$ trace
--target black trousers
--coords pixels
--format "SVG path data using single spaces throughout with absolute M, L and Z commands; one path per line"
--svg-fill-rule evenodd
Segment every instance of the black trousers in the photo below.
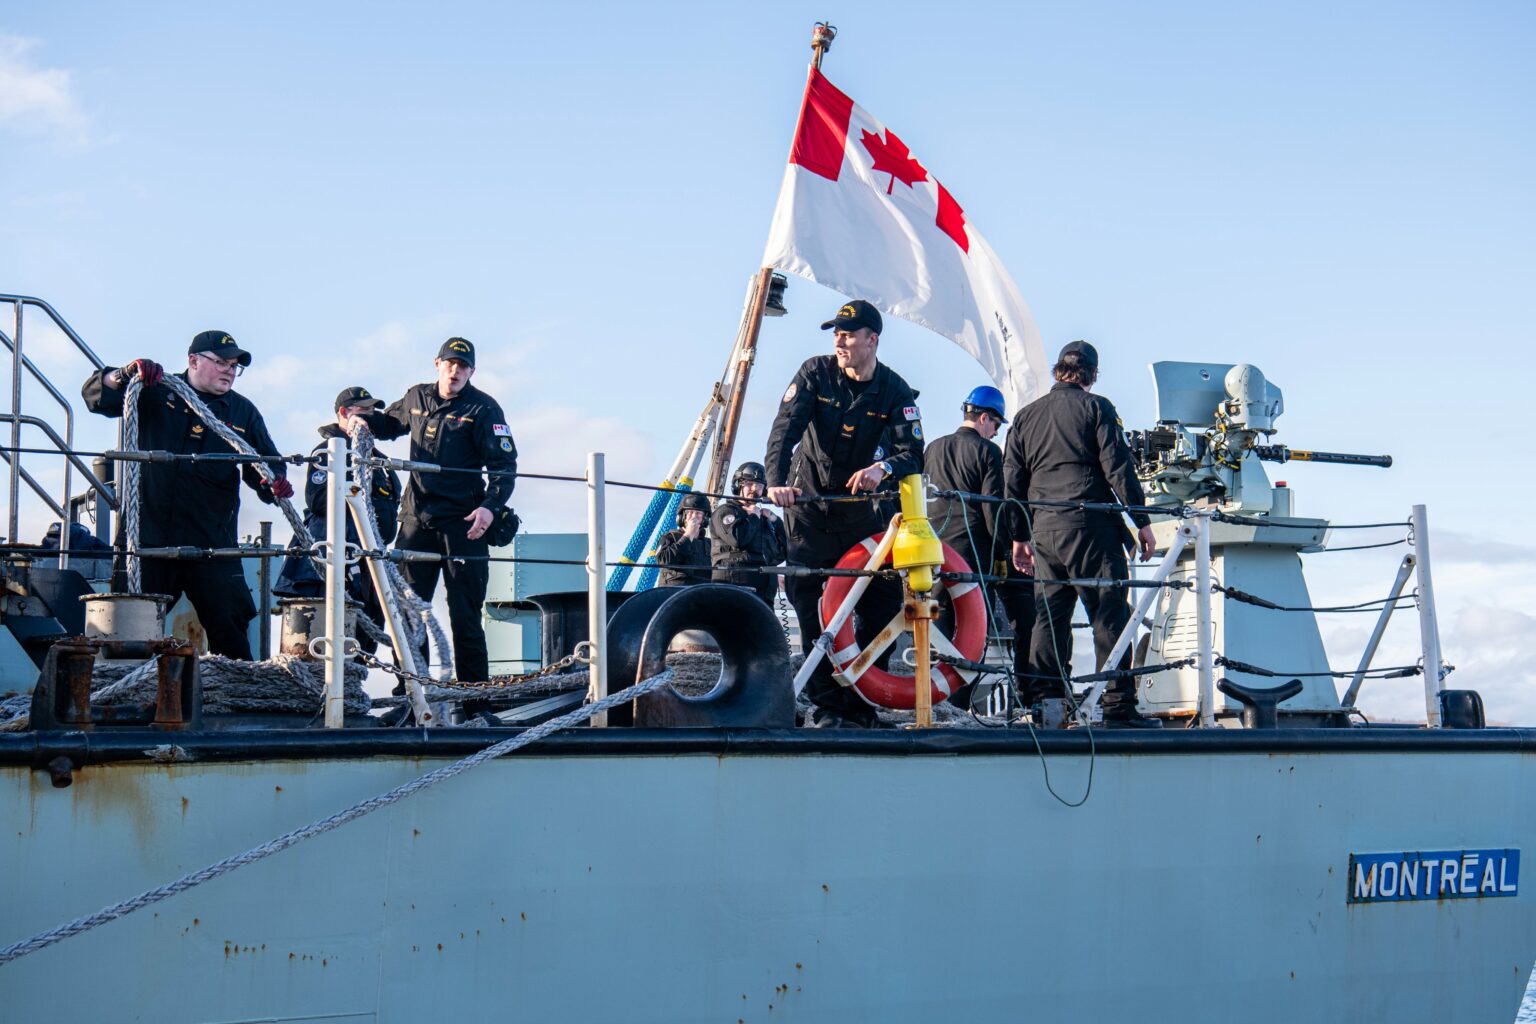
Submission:
M 175 600 L 185 595 L 196 611 L 205 632 L 210 652 L 232 658 L 249 661 L 253 658 L 247 628 L 257 612 L 240 560 L 183 560 L 144 558 L 141 567 L 141 580 L 143 593 L 165 594 Z
M 838 515 L 810 506 L 803 509 L 794 506 L 786 510 L 787 564 L 819 568 L 833 568 L 849 548 L 879 531 L 884 525 L 864 508 L 862 515 Z M 833 677 L 830 659 L 824 657 L 805 686 L 805 697 L 820 708 L 873 722 L 875 710 L 849 687 L 842 686 Z M 861 643 L 867 643 L 901 610 L 902 596 L 899 582 L 875 579 L 862 598 L 854 621 L 855 633 Z M 793 576 L 786 578 L 786 591 L 800 626 L 803 652 L 809 653 L 822 630 L 818 607 L 827 577 L 813 576 Z M 860 507 L 844 505 L 839 511 Z
M 1022 680 L 1028 677 L 1032 635 L 1036 618 L 1036 600 L 1033 579 L 1021 573 L 1009 563 L 1007 569 L 1006 582 L 987 585 L 986 597 L 1001 605 L 1004 618 L 1014 633 L 1013 669 L 1015 679 Z M 968 683 L 958 688 L 950 698 L 951 703 L 963 708 L 970 708 L 974 699 L 975 683 Z M 996 609 L 989 606 L 989 633 L 998 631 L 991 617 L 995 617 Z M 983 682 L 994 680 L 998 677 L 981 677 Z M 994 566 L 981 571 L 992 572 Z M 941 625 L 949 625 L 942 618 Z
M 486 681 L 489 677 L 488 654 L 482 617 L 489 576 L 489 564 L 484 560 L 456 561 L 454 556 L 486 556 L 490 547 L 484 537 L 474 540 L 467 539 L 468 522 L 451 517 L 426 526 L 413 518 L 402 518 L 395 544 L 396 549 L 436 552 L 448 556 L 444 563 L 404 563 L 401 568 L 412 589 L 424 600 L 431 601 L 441 572 L 445 580 L 452 638 L 455 679 L 468 682 Z
M 1019 681 L 1025 700 L 1063 696 L 1063 679 L 1071 677 L 1071 622 L 1075 603 L 1081 600 L 1093 634 L 1096 664 L 1087 670 L 1094 671 L 1102 664 L 1132 615 L 1125 591 L 1045 584 L 1037 585 L 1037 614 L 1028 663 L 1029 673 Z M 1037 581 L 1092 577 L 1129 579 L 1129 566 L 1124 541 L 1125 531 L 1118 522 L 1106 524 L 1092 523 L 1080 530 L 1036 533 L 1033 543 Z M 1135 688 L 1132 679 L 1115 680 L 1105 692 L 1104 705 L 1106 712 L 1118 709 L 1126 701 L 1135 702 Z M 1129 649 L 1117 667 L 1129 667 Z

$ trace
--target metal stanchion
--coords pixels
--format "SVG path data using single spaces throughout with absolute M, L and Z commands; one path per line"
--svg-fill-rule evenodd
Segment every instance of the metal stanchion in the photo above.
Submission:
M 346 600 L 346 503 L 348 479 L 348 441 L 341 437 L 332 437 L 327 444 L 327 551 L 325 581 L 326 592 L 325 671 L 325 699 L 324 724 L 326 728 L 342 728 L 344 723 L 344 694 L 345 670 L 348 648 L 345 630 Z
M 589 636 L 589 684 L 588 701 L 595 702 L 609 695 L 606 660 L 606 650 L 605 525 L 605 455 L 599 452 L 591 452 L 588 457 L 587 479 L 589 548 L 587 561 Z M 608 713 L 602 712 L 590 719 L 592 727 L 607 727 Z
M 1215 726 L 1215 706 L 1212 598 L 1212 582 L 1210 540 L 1211 517 L 1204 514 L 1196 517 L 1196 589 L 1195 593 L 1198 631 L 1197 664 L 1199 683 L 1199 718 L 1202 728 Z
M 1441 727 L 1439 696 L 1442 680 L 1442 666 L 1428 544 L 1427 508 L 1423 504 L 1413 506 L 1411 518 L 1418 587 L 1418 603 L 1422 649 L 1427 725 L 1432 728 Z

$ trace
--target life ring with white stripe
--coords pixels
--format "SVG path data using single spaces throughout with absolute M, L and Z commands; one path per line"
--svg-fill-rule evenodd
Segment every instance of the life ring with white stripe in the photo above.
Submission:
M 852 617 L 848 618 L 833 639 L 831 658 L 834 676 L 841 684 L 852 687 L 868 704 L 893 709 L 913 709 L 917 700 L 912 676 L 899 676 L 881 669 L 874 663 L 906 625 L 899 611 L 897 617 L 884 627 L 866 653 L 856 637 Z M 936 580 L 935 595 L 941 587 L 947 592 L 954 612 L 954 637 L 945 634 L 935 622 L 930 631 L 931 643 L 938 651 L 972 661 L 981 661 L 986 641 L 987 616 L 982 590 L 975 581 L 949 584 Z M 945 663 L 935 663 L 931 677 L 933 702 L 941 702 L 961 686 L 975 678 L 973 673 Z M 829 576 L 819 606 L 822 629 L 827 627 L 852 588 L 857 576 Z M 883 537 L 881 532 L 851 547 L 837 563 L 838 569 L 863 569 Z M 945 543 L 942 573 L 969 573 L 973 571 L 958 552 Z M 888 553 L 885 565 L 891 564 Z

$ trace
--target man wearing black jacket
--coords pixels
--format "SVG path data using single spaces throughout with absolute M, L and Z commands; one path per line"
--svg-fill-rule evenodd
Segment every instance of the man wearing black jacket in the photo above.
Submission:
M 236 543 L 241 478 L 268 504 L 294 494 L 280 459 L 270 463 L 276 483 L 266 486 L 253 465 L 221 460 L 180 460 L 169 463 L 145 463 L 140 469 L 140 547 L 234 547 Z M 173 600 L 185 594 L 197 613 L 212 653 L 248 661 L 252 656 L 247 628 L 257 611 L 238 559 L 186 560 L 146 558 L 141 560 L 142 592 L 169 595 Z M 232 449 L 181 398 L 161 383 L 163 368 L 149 359 L 137 359 L 124 368 L 107 367 L 91 375 L 81 390 L 88 410 L 114 419 L 123 416 L 126 384 L 133 375 L 140 378 L 138 443 L 141 450 L 160 450 L 183 454 L 230 454 Z M 211 411 L 262 455 L 280 455 L 260 413 L 250 401 L 232 390 L 234 381 L 252 361 L 225 331 L 205 331 L 195 336 L 188 350 L 188 369 L 177 375 L 195 390 Z M 114 590 L 122 590 L 126 580 L 114 577 Z M 120 519 L 119 544 L 125 539 Z
M 806 359 L 785 392 L 767 443 L 768 498 L 785 509 L 789 564 L 821 568 L 832 567 L 850 547 L 885 527 L 867 501 L 796 503 L 800 496 L 873 493 L 888 476 L 898 478 L 921 471 L 923 444 L 920 415 L 912 388 L 898 375 L 876 359 L 882 323 L 880 312 L 865 300 L 853 300 L 821 327 L 834 332 L 834 354 Z M 872 707 L 833 679 L 831 665 L 823 658 L 806 687 L 806 695 L 817 707 L 814 724 L 821 727 L 872 727 L 878 723 Z M 821 631 L 818 608 L 825 577 L 790 577 L 785 586 L 801 627 L 802 646 L 808 654 Z M 876 583 L 867 592 L 864 618 L 877 632 L 900 608 L 900 596 Z M 885 459 L 874 461 L 883 434 L 890 445 Z
M 762 501 L 766 493 L 766 468 L 758 462 L 745 462 L 737 469 L 731 480 L 732 497 L 721 500 L 709 522 L 713 552 L 713 581 L 749 587 L 772 608 L 778 591 L 777 576 L 748 571 L 753 568 L 778 565 L 783 562 L 788 547 L 784 524 Z
M 367 417 L 376 436 L 383 440 L 410 434 L 410 460 L 437 464 L 450 472 L 412 473 L 403 504 L 397 549 L 441 553 L 444 562 L 406 562 L 401 569 L 417 595 L 430 602 L 441 570 L 445 580 L 453 641 L 455 677 L 462 681 L 485 681 L 489 675 L 488 655 L 481 615 L 489 578 L 487 532 L 495 511 L 505 506 L 513 491 L 518 455 L 500 405 L 469 382 L 475 371 L 475 348 L 468 340 L 456 337 L 444 342 L 434 362 L 438 379 L 415 386 L 385 411 Z
M 391 469 L 377 466 L 371 473 L 366 494 L 373 508 L 378 525 L 378 542 L 388 546 L 396 537 L 401 496 L 399 476 Z M 351 387 L 342 391 L 335 400 L 335 419 L 317 428 L 322 440 L 311 452 L 312 457 L 323 455 L 331 438 L 348 438 L 354 417 L 366 417 L 384 404 L 362 387 Z M 278 596 L 320 597 L 324 592 L 324 579 L 309 554 L 295 554 L 287 557 L 273 591 Z M 305 524 L 315 541 L 326 539 L 328 498 L 328 473 L 313 462 L 305 489 Z M 360 561 L 347 568 L 347 595 L 362 604 L 362 612 L 374 622 L 382 624 L 383 610 L 367 566 Z M 362 650 L 373 654 L 378 643 L 367 632 L 359 631 L 357 639 Z M 345 535 L 348 543 L 357 543 L 360 537 L 349 513 Z
M 998 597 L 1014 633 L 1014 658 L 1016 675 L 1026 672 L 1035 613 L 1032 581 L 1011 566 L 1011 550 L 1004 525 L 1008 520 L 998 503 L 937 497 L 930 500 L 928 511 L 930 522 L 942 541 L 959 553 L 976 572 L 1011 578 L 986 588 L 988 595 Z M 992 440 L 1006 423 L 1002 392 L 991 386 L 973 388 L 962 405 L 963 424 L 952 434 L 932 440 L 924 453 L 925 471 L 932 487 L 998 498 L 1003 497 L 1004 460 L 1001 448 Z M 951 702 L 967 708 L 973 688 L 968 685 L 951 696 Z
M 1145 500 L 1117 412 L 1109 400 L 1089 392 L 1098 375 L 1098 354 L 1091 344 L 1077 340 L 1063 347 L 1053 371 L 1054 387 L 1019 413 L 1006 445 L 1006 495 L 1022 502 L 1104 502 L 1140 506 Z M 1012 557 L 1017 568 L 1043 581 L 1077 578 L 1130 578 L 1126 547 L 1130 537 L 1120 513 L 1032 504 L 1016 518 Z M 1132 614 L 1124 591 L 1047 584 L 1041 585 L 1027 681 L 1022 682 L 1026 701 L 1061 695 L 1071 676 L 1071 617 L 1076 600 L 1081 599 L 1093 630 L 1096 669 L 1105 659 Z M 1161 724 L 1138 713 L 1135 681 L 1123 676 L 1106 689 L 1103 704 L 1106 721 L 1136 726 Z M 1132 512 L 1142 562 L 1150 558 L 1155 544 L 1146 513 Z M 1129 666 L 1129 651 L 1124 661 L 1117 668 Z
M 711 581 L 711 538 L 705 533 L 710 514 L 710 500 L 703 495 L 690 493 L 681 497 L 676 515 L 677 527 L 663 534 L 658 542 L 655 559 L 658 565 L 665 566 L 659 573 L 658 585 L 665 587 L 684 586 Z

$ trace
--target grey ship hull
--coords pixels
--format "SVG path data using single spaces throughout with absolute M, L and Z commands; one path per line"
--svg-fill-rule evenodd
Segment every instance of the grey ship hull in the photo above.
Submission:
M 1070 809 L 1047 793 L 1039 755 L 1026 732 L 841 733 L 594 730 L 560 736 L 143 911 L 0 968 L 7 1021 L 927 1021 L 1490 1021 L 1512 1021 L 1536 954 L 1531 896 L 1358 904 L 1347 902 L 1351 853 L 1536 847 L 1536 731 L 1357 730 L 1096 734 L 1091 798 Z M 0 943 L 9 943 L 164 882 L 390 788 L 489 741 L 490 732 L 181 735 L 141 732 L 0 736 L 0 868 L 8 889 Z M 1041 735 L 1052 784 L 1068 800 L 1082 795 L 1090 764 L 1087 735 Z M 36 768 L 66 748 L 84 764 L 64 790 Z M 195 761 L 150 765 L 139 752 L 173 738 Z

